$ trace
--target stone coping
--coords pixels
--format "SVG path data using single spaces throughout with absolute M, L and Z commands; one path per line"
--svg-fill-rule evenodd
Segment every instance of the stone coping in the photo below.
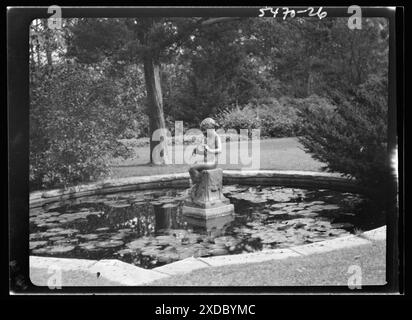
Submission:
M 70 258 L 58 258 L 30 256 L 30 280 L 36 286 L 48 286 L 51 284 L 58 286 L 105 286 L 109 283 L 113 286 L 136 286 L 145 284 L 168 276 L 163 273 L 138 267 L 115 259 L 101 260 L 72 259 Z M 48 280 L 52 277 L 57 280 L 55 283 Z
M 48 286 L 47 280 L 42 279 L 38 275 L 50 274 L 53 274 L 53 270 L 61 270 L 61 286 L 88 286 L 89 281 L 85 281 L 85 277 L 93 278 L 95 286 L 99 286 L 99 280 L 94 279 L 100 279 L 102 286 L 111 286 L 107 283 L 115 283 L 116 286 L 135 286 L 148 285 L 152 282 L 159 279 L 179 274 L 183 274 L 200 269 L 232 265 L 256 263 L 273 260 L 280 260 L 292 257 L 310 256 L 311 255 L 364 245 L 371 244 L 375 241 L 386 239 L 386 225 L 379 228 L 365 232 L 359 235 L 352 235 L 314 243 L 282 249 L 271 249 L 252 253 L 233 255 L 228 255 L 200 258 L 193 257 L 182 260 L 149 270 L 142 268 L 116 260 L 101 260 L 97 261 L 91 260 L 54 258 L 44 257 L 30 256 L 30 278 L 33 284 L 37 286 Z M 81 281 L 76 280 L 75 273 L 82 272 Z M 75 280 L 65 282 L 65 274 L 73 274 L 67 278 Z
M 189 187 L 189 175 L 186 171 L 185 173 L 175 173 L 159 175 L 129 177 L 127 178 L 111 179 L 89 184 L 84 184 L 66 188 L 43 191 L 36 191 L 29 194 L 29 204 L 30 208 L 38 207 L 48 203 L 75 198 L 94 195 L 108 194 L 119 192 L 173 187 L 178 188 L 185 188 Z M 367 191 L 357 186 L 356 181 L 340 176 L 339 174 L 331 173 L 306 171 L 254 170 L 223 170 L 223 184 L 230 184 L 271 185 L 277 186 L 294 187 L 312 187 L 343 190 L 343 191 L 363 193 Z

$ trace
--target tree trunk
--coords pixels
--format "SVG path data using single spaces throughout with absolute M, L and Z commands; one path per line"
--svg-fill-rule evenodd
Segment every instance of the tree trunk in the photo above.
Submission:
M 43 20 L 43 28 L 42 28 L 45 35 L 44 48 L 44 49 L 46 53 L 47 65 L 51 68 L 53 63 L 52 56 L 52 51 L 50 47 L 51 37 L 50 31 L 48 27 L 47 22 L 46 20 Z
M 137 37 L 140 43 L 144 46 L 146 51 L 143 55 L 144 69 L 148 108 L 147 112 L 149 117 L 150 151 L 150 162 L 153 164 L 160 164 L 153 161 L 153 151 L 160 142 L 152 139 L 153 134 L 157 129 L 166 128 L 163 109 L 163 104 L 160 77 L 160 63 L 158 58 L 161 50 L 172 44 L 179 44 L 182 40 L 186 38 L 195 30 L 199 27 L 221 22 L 238 19 L 240 18 L 224 18 L 201 19 L 195 22 L 190 30 L 191 31 L 184 32 L 164 41 L 157 45 L 153 45 L 150 41 L 148 36 L 152 30 L 156 22 L 157 18 L 147 18 L 137 31 Z M 163 163 L 165 163 L 167 155 L 166 153 L 163 158 Z
M 38 67 L 41 67 L 41 52 L 39 36 L 37 33 L 36 38 L 36 43 L 35 47 L 37 62 Z M 38 34 L 39 31 L 39 20 L 35 20 L 35 29 Z
M 36 67 L 35 62 L 36 64 L 35 60 L 34 56 L 35 56 L 34 41 L 34 40 L 32 37 L 30 40 L 29 46 L 30 44 L 30 62 L 34 69 Z
M 47 43 L 45 49 L 46 53 L 47 63 L 49 67 L 52 67 L 53 62 L 52 58 L 52 54 L 49 48 L 48 49 L 48 45 Z
M 314 74 L 312 70 L 309 70 L 308 78 L 307 83 L 307 90 L 306 94 L 308 97 L 313 94 L 314 88 Z
M 153 141 L 152 137 L 154 131 L 161 128 L 165 128 L 165 122 L 163 108 L 163 103 L 161 86 L 160 79 L 160 64 L 158 60 L 149 53 L 147 53 L 144 58 L 144 66 L 145 82 L 147 94 L 147 109 L 149 118 L 150 152 L 150 162 L 153 163 L 153 149 L 161 142 L 157 141 Z
M 31 36 L 29 44 L 30 46 L 30 54 L 29 52 L 30 58 L 30 82 L 33 82 L 34 80 L 34 74 L 37 69 L 37 68 L 35 60 L 35 54 L 34 43 L 34 38 L 32 37 Z

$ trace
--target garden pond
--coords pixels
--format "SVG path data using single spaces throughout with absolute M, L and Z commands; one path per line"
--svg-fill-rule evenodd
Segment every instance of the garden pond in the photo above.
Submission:
M 223 187 L 223 193 L 234 204 L 235 212 L 234 217 L 211 220 L 204 226 L 200 226 L 181 214 L 181 209 L 187 194 L 187 190 L 179 189 L 162 189 L 127 192 L 105 195 L 85 197 L 52 203 L 30 210 L 30 255 L 88 259 L 117 259 L 145 268 L 152 268 L 190 257 L 202 257 L 253 252 L 277 248 L 284 248 L 321 241 L 372 229 L 385 224 L 384 215 L 377 215 L 373 203 L 359 194 L 340 192 L 327 189 L 309 189 L 278 187 L 234 185 L 228 185 Z

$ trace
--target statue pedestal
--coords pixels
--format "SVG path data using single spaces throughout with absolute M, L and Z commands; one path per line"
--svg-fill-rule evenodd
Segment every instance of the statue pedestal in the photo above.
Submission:
M 220 217 L 234 215 L 234 207 L 227 198 L 224 197 L 222 192 L 223 178 L 223 173 L 221 169 L 215 169 L 211 170 L 205 170 L 201 172 L 200 178 L 192 187 L 189 193 L 190 197 L 185 203 L 182 210 L 183 215 L 194 218 L 201 219 L 217 218 Z

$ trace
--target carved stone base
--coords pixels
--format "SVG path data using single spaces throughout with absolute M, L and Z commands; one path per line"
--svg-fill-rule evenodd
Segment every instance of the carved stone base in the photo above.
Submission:
M 217 217 L 205 218 L 190 215 L 185 217 L 186 222 L 192 227 L 197 228 L 205 229 L 209 231 L 213 230 L 214 232 L 218 232 L 223 229 L 224 229 L 226 225 L 227 225 L 234 220 L 234 214 L 231 214 L 227 215 Z
M 182 209 L 182 211 L 183 215 L 206 219 L 220 217 L 234 214 L 234 208 L 233 204 L 222 204 L 222 205 L 210 207 L 208 208 L 203 208 L 196 206 L 192 206 L 184 205 Z
M 226 199 L 222 193 L 223 175 L 223 171 L 220 169 L 214 169 L 210 170 L 205 170 L 201 172 L 197 181 L 192 181 L 193 184 L 189 192 L 190 197 L 190 201 L 195 205 L 204 206 L 208 204 L 218 202 Z
M 190 191 L 190 197 L 185 203 L 182 210 L 183 215 L 197 218 L 206 219 L 234 215 L 234 207 L 227 198 L 223 196 L 222 189 L 222 181 L 223 173 L 221 169 L 214 169 L 212 170 L 205 170 L 201 172 L 200 179 L 192 187 Z

